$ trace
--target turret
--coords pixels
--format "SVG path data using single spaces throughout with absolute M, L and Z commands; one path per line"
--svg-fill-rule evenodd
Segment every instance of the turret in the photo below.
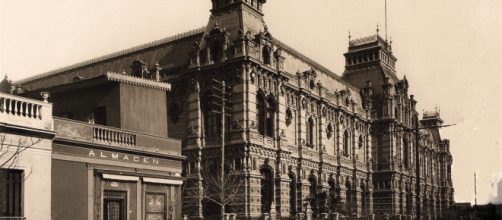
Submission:
M 443 120 L 440 118 L 440 114 L 439 110 L 435 110 L 437 111 L 424 112 L 422 121 L 421 119 L 420 121 L 421 125 L 425 127 L 438 127 L 442 125 L 443 124 Z
M 247 7 L 257 13 L 263 15 L 262 11 L 262 7 L 266 2 L 266 0 L 212 0 L 212 8 L 211 13 L 216 14 L 223 11 L 227 11 L 229 9 L 233 9 L 238 8 Z

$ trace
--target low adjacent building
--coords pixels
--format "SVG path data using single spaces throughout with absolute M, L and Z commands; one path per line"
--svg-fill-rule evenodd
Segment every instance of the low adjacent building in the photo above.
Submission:
M 19 220 L 31 219 L 44 220 L 51 220 L 51 153 L 52 149 L 51 142 L 55 134 L 53 130 L 52 104 L 38 100 L 30 99 L 4 93 L 0 92 L 0 219 Z M 2 84 L 6 83 L 5 79 Z
M 69 219 L 109 220 L 120 219 L 180 219 L 180 205 L 181 195 L 180 186 L 183 182 L 181 176 L 181 163 L 183 159 L 181 155 L 180 142 L 172 139 L 129 131 L 121 129 L 61 118 L 54 118 L 55 130 L 58 134 L 53 142 L 52 183 L 52 206 L 53 218 L 62 220 Z
M 102 73 L 96 72 L 89 76 L 60 77 L 56 79 L 32 81 L 29 89 L 17 90 L 24 96 L 33 97 L 42 92 L 49 95 L 54 106 L 54 130 L 56 135 L 52 144 L 52 161 L 47 168 L 50 172 L 44 177 L 49 185 L 45 191 L 47 198 L 53 199 L 43 202 L 54 220 L 106 220 L 127 219 L 166 220 L 181 218 L 181 207 L 182 163 L 185 157 L 181 155 L 181 140 L 168 138 L 167 123 L 167 92 L 171 86 L 167 83 L 111 72 Z

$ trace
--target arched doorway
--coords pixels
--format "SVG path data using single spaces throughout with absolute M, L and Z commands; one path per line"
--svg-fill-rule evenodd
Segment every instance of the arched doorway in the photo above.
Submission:
M 296 214 L 296 196 L 297 192 L 296 190 L 297 182 L 295 173 L 292 171 L 292 167 L 290 167 L 289 170 L 289 175 L 288 173 L 290 180 L 289 186 L 290 198 L 290 214 L 291 216 L 295 216 Z
M 346 216 L 350 216 L 352 212 L 352 204 L 353 200 L 352 195 L 352 186 L 350 181 L 348 179 L 345 184 L 346 189 L 345 196 L 346 201 L 345 204 L 345 212 Z
M 313 170 L 308 179 L 308 180 L 310 184 L 309 190 L 310 198 L 310 205 L 315 216 L 317 214 L 318 208 L 318 197 L 319 199 L 317 192 L 317 178 L 314 174 L 314 172 Z
M 367 210 L 368 198 L 367 192 L 367 188 L 364 182 L 365 181 L 361 181 L 361 213 L 364 215 L 366 215 Z
M 264 167 L 260 169 L 261 179 L 261 203 L 262 207 L 261 209 L 262 213 L 270 213 L 274 195 L 273 177 L 273 173 L 272 168 L 268 166 L 264 166 Z
M 329 203 L 329 210 L 336 212 L 336 206 L 338 202 L 337 200 L 336 183 L 335 179 L 332 177 L 331 176 L 328 182 L 330 188 L 329 191 L 328 201 Z

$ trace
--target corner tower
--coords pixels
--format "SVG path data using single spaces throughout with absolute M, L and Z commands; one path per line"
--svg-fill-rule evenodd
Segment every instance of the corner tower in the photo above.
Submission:
M 254 35 L 257 34 L 265 29 L 265 23 L 263 17 L 264 15 L 262 9 L 267 0 L 212 0 L 211 16 L 207 25 L 206 35 L 216 26 L 218 26 L 225 30 L 230 36 L 231 40 L 236 38 L 239 34 L 239 30 L 245 33 L 249 32 Z
M 392 41 L 388 42 L 377 34 L 375 35 L 352 40 L 349 35 L 349 43 L 348 52 L 344 54 L 346 62 L 345 71 L 343 74 L 342 78 L 360 88 L 364 88 L 370 80 L 372 85 L 376 87 L 375 91 L 376 95 L 382 93 L 382 86 L 387 83 L 386 80 L 389 79 L 391 84 L 395 84 L 398 80 L 395 69 L 395 65 L 398 59 L 392 54 Z

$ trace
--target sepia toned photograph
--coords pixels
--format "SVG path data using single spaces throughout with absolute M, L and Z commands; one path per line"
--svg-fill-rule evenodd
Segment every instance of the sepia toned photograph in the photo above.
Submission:
M 434 0 L 411 1 L 388 0 L 5 0 L 0 0 L 0 220 L 502 220 L 502 0 Z

